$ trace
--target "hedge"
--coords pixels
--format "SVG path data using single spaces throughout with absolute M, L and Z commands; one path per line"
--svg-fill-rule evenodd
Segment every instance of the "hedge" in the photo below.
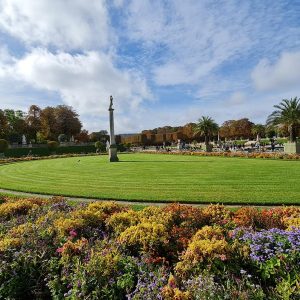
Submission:
M 5 156 L 8 157 L 17 157 L 28 156 L 31 150 L 31 155 L 38 156 L 47 156 L 51 154 L 51 151 L 47 148 L 42 147 L 40 148 L 12 148 L 5 151 Z M 94 145 L 85 145 L 83 146 L 74 146 L 58 147 L 55 151 L 56 154 L 79 153 L 91 153 L 96 151 L 94 150 L 96 150 Z

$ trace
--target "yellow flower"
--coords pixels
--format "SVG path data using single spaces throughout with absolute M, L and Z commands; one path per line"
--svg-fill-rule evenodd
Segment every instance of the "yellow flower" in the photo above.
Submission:
M 9 249 L 9 248 L 13 248 L 18 247 L 21 245 L 21 242 L 19 238 L 15 238 L 5 237 L 4 239 L 0 240 L 0 252 L 3 252 Z
M 167 242 L 168 234 L 164 225 L 163 224 L 155 223 L 144 222 L 137 225 L 129 227 L 125 231 L 120 234 L 119 239 L 120 242 L 128 246 L 132 246 L 137 248 L 137 250 L 148 251 L 154 249 L 158 245 L 163 244 Z

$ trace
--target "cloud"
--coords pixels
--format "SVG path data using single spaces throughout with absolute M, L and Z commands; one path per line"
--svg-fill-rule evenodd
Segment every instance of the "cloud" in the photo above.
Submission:
M 109 25 L 109 20 L 106 6 L 104 0 L 89 0 L 88 2 L 80 0 L 53 0 L 49 1 L 45 0 L 0 0 L 0 29 L 5 32 L 18 39 L 23 41 L 28 45 L 38 45 L 45 46 L 49 45 L 57 47 L 61 49 L 90 49 L 96 46 L 103 47 L 107 47 L 110 41 L 112 34 Z
M 232 94 L 228 102 L 228 104 L 232 105 L 232 106 L 244 104 L 245 103 L 247 98 L 245 94 L 242 92 L 236 92 Z
M 155 48 L 159 52 L 161 48 L 165 49 L 158 64 L 153 67 L 154 80 L 156 84 L 161 85 L 195 84 L 202 78 L 226 61 L 246 51 L 252 46 L 254 42 L 248 32 L 250 26 L 255 27 L 255 23 L 253 18 L 247 18 L 248 22 L 245 27 L 240 25 L 244 22 L 244 15 L 249 11 L 249 7 L 243 4 L 239 5 L 239 14 L 233 14 L 233 10 L 237 8 L 232 1 L 228 1 L 228 5 L 215 5 L 208 1 L 175 1 L 171 3 L 162 1 L 146 1 L 132 0 L 129 5 L 126 23 L 128 30 L 131 39 L 143 42 L 145 47 L 150 47 Z M 228 10 L 228 14 L 223 12 Z
M 0 76 L 2 73 L 2 78 L 10 78 L 17 81 L 25 83 L 38 89 L 46 90 L 58 93 L 65 104 L 73 106 L 80 114 L 94 116 L 96 115 L 103 116 L 107 110 L 109 101 L 109 97 L 112 93 L 115 99 L 115 105 L 121 113 L 125 112 L 130 115 L 136 111 L 143 100 L 151 97 L 146 81 L 136 72 L 117 69 L 113 63 L 113 58 L 109 55 L 93 51 L 82 54 L 72 55 L 68 53 L 62 52 L 54 54 L 44 49 L 38 48 L 29 53 L 19 60 L 15 60 L 15 64 L 7 65 L 0 71 Z
M 237 74 L 245 70 L 250 71 L 253 67 L 252 60 L 264 54 L 274 54 L 274 49 L 279 52 L 287 48 L 297 45 L 297 36 L 300 32 L 296 14 L 294 5 L 286 5 L 285 1 L 270 2 L 266 1 L 242 1 L 232 0 L 215 2 L 207 0 L 199 1 L 188 0 L 184 1 L 178 0 L 171 1 L 153 0 L 129 0 L 127 6 L 123 7 L 125 18 L 124 23 L 127 29 L 125 33 L 130 41 L 139 43 L 145 56 L 145 61 L 153 60 L 152 74 L 155 84 L 159 86 L 169 86 L 190 84 L 195 86 L 199 85 L 203 86 L 206 77 L 217 73 L 223 75 L 226 67 L 226 76 L 233 72 Z M 237 67 L 236 63 L 240 64 L 241 68 Z M 276 35 L 272 34 L 276 29 Z
M 0 0 L 0 45 L 0 71 L 0 107 L 24 108 L 34 103 L 44 106 L 64 103 L 73 106 L 80 114 L 85 126 L 90 130 L 108 129 L 107 110 L 108 98 L 111 93 L 115 97 L 117 132 L 134 132 L 147 128 L 169 124 L 180 125 L 185 122 L 194 121 L 202 115 L 210 115 L 220 122 L 245 116 L 261 122 L 272 109 L 272 105 L 278 103 L 282 97 L 290 97 L 299 94 L 299 56 L 295 56 L 300 47 L 299 36 L 300 32 L 298 6 L 292 1 L 255 0 L 251 1 L 227 0 L 214 1 L 176 0 L 88 0 Z M 268 59 L 257 64 L 263 57 Z M 149 103 L 148 98 L 157 100 Z
M 257 90 L 264 91 L 281 91 L 288 90 L 292 88 L 299 88 L 300 82 L 300 52 L 286 52 L 281 54 L 281 55 L 277 61 L 273 63 L 266 59 L 261 60 L 258 64 L 254 69 L 251 75 L 252 79 Z

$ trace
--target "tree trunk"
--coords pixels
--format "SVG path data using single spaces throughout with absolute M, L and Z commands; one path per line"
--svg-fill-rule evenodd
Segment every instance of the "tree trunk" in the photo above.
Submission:
M 295 137 L 295 127 L 291 125 L 289 129 L 290 135 L 290 142 L 295 142 L 296 138 Z
M 209 142 L 208 139 L 208 135 L 205 135 L 205 144 L 207 147 Z

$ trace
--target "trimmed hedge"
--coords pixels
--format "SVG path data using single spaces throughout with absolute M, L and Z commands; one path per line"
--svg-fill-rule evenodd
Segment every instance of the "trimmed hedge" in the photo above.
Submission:
M 0 139 L 0 153 L 2 153 L 8 149 L 8 142 L 4 139 Z
M 8 157 L 19 157 L 31 155 L 38 156 L 47 156 L 51 154 L 51 151 L 47 148 L 42 147 L 40 148 L 15 148 L 9 149 L 5 152 L 5 156 Z M 55 151 L 57 155 L 61 154 L 76 153 L 91 153 L 95 152 L 95 146 L 93 145 L 85 145 L 83 146 L 69 146 L 63 147 L 65 146 L 58 147 Z

